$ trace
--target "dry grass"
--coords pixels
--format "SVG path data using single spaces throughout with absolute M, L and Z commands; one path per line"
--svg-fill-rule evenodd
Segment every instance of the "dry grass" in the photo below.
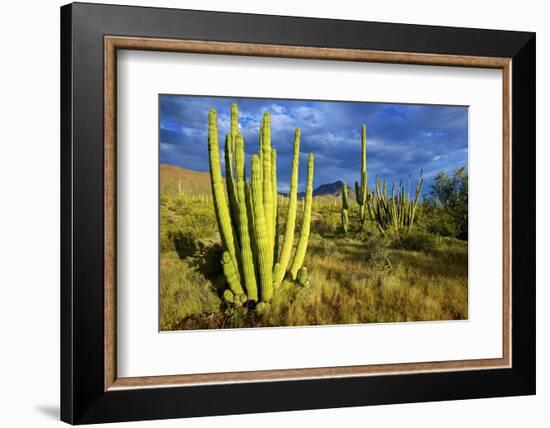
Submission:
M 351 238 L 337 235 L 336 213 L 316 213 L 317 227 L 324 235 L 312 233 L 305 263 L 310 274 L 311 288 L 307 289 L 287 281 L 275 293 L 269 312 L 261 317 L 248 307 L 237 308 L 228 306 L 219 298 L 224 278 L 212 267 L 206 272 L 199 268 L 206 262 L 216 266 L 216 253 L 203 255 L 201 259 L 179 260 L 174 251 L 161 254 L 161 328 L 165 330 L 181 329 L 228 328 L 274 326 L 291 326 L 466 319 L 468 303 L 467 276 L 467 242 L 450 239 L 436 239 L 430 251 L 413 251 L 391 248 L 391 241 L 373 232 L 350 234 Z M 205 209 L 195 204 L 178 213 L 188 218 L 193 215 L 193 206 L 201 211 Z M 321 224 L 324 218 L 331 220 L 326 224 Z
M 312 287 L 305 289 L 287 282 L 274 296 L 269 313 L 255 322 L 257 326 L 289 326 L 414 321 L 467 319 L 467 267 L 453 265 L 449 272 L 444 272 L 445 268 L 442 258 L 454 257 L 462 252 L 462 261 L 467 261 L 465 244 L 455 243 L 431 254 L 417 253 L 393 249 L 382 256 L 384 260 L 371 258 L 372 243 L 364 244 L 342 239 L 327 242 L 323 238 L 315 237 L 312 241 L 306 263 L 310 271 Z
M 182 320 L 195 314 L 215 312 L 219 310 L 221 302 L 217 292 L 210 281 L 186 260 L 180 260 L 175 252 L 171 252 L 161 255 L 160 272 L 160 330 L 170 330 L 177 329 L 178 323 Z

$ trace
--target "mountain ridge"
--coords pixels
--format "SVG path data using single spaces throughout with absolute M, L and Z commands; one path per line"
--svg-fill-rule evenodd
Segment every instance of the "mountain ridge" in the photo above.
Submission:
M 174 196 L 178 194 L 180 190 L 184 193 L 192 195 L 211 194 L 210 176 L 209 172 L 202 172 L 164 163 L 160 163 L 160 190 L 161 194 L 168 194 Z M 313 190 L 313 196 L 331 196 L 338 197 L 341 195 L 343 187 L 343 181 L 338 180 L 334 182 L 321 184 Z M 301 198 L 305 196 L 305 192 L 299 192 L 297 196 Z M 283 196 L 288 196 L 288 193 L 280 192 L 278 193 Z

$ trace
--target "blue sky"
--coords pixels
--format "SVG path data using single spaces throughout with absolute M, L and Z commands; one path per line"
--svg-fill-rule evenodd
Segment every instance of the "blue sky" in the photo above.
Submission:
M 408 178 L 412 173 L 414 183 L 422 167 L 424 171 L 425 183 L 423 193 L 427 192 L 434 177 L 441 169 L 450 172 L 460 166 L 467 165 L 468 153 L 468 108 L 463 106 L 443 106 L 354 102 L 210 97 L 171 95 L 160 95 L 160 161 L 198 171 L 209 171 L 207 142 L 208 109 L 217 109 L 221 150 L 225 135 L 229 130 L 230 107 L 232 102 L 238 102 L 240 128 L 244 138 L 248 169 L 251 155 L 258 152 L 259 128 L 263 112 L 271 112 L 272 144 L 277 150 L 279 191 L 287 191 L 290 174 L 294 130 L 301 127 L 300 191 L 304 190 L 307 165 L 307 154 L 313 151 L 315 155 L 314 187 L 339 180 L 347 181 L 350 186 L 360 177 L 361 149 L 361 124 L 367 125 L 367 163 L 369 184 L 372 188 L 376 174 L 390 182 Z

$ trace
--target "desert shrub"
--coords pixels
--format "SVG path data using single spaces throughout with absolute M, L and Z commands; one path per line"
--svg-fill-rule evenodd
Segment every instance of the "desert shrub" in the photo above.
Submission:
M 417 251 L 428 252 L 434 249 L 436 243 L 434 237 L 430 234 L 425 232 L 419 231 L 411 231 L 406 233 L 402 233 L 398 235 L 393 238 L 391 243 L 391 247 L 395 249 L 399 249 L 411 251 Z
M 426 210 L 426 214 L 432 219 L 428 227 L 432 231 L 443 236 L 451 236 L 464 240 L 468 240 L 468 172 L 466 167 L 460 167 L 455 170 L 452 175 L 448 175 L 443 171 L 436 176 L 434 182 L 431 187 L 429 194 L 425 196 L 424 205 Z
M 357 228 L 346 235 L 356 240 L 364 242 L 372 246 L 372 240 L 376 240 L 382 238 L 382 234 L 379 227 L 375 223 L 371 221 L 367 220 L 362 227 Z
M 193 250 L 187 246 L 192 244 L 192 242 L 185 243 L 186 239 L 192 236 L 185 237 L 180 234 L 191 234 L 195 240 L 218 240 L 219 236 L 217 231 L 215 215 L 212 204 L 209 200 L 202 203 L 200 199 L 187 201 L 185 197 L 169 196 L 165 194 L 161 194 L 160 201 L 160 249 L 161 253 L 176 251 L 176 240 L 181 241 L 183 238 L 183 247 L 182 258 L 194 255 L 187 252 Z
M 425 226 L 426 230 L 431 233 L 441 236 L 448 237 L 457 237 L 460 231 L 456 221 L 448 212 L 438 209 L 430 210 L 430 214 L 427 218 Z
M 223 279 L 223 270 L 220 261 L 222 257 L 224 249 L 220 243 L 209 244 L 199 241 L 199 248 L 194 257 L 191 263 L 204 277 L 215 280 L 219 277 Z
M 341 232 L 341 220 L 340 213 L 335 212 L 333 213 L 328 212 L 318 216 L 317 218 L 314 218 L 311 224 L 311 232 L 316 233 L 324 237 L 330 237 Z
M 383 273 L 387 273 L 391 272 L 392 268 L 391 257 L 391 250 L 384 246 L 380 246 L 370 251 L 367 262 L 368 266 L 378 271 Z
M 389 241 L 384 237 L 379 234 L 371 234 L 364 241 L 363 248 L 366 255 L 366 266 L 370 269 L 378 272 L 379 273 L 386 273 L 390 272 L 392 268 L 391 255 L 391 251 L 389 247 Z
M 183 259 L 194 256 L 199 250 L 200 244 L 193 233 L 189 232 L 178 231 L 171 234 L 175 249 L 180 259 Z

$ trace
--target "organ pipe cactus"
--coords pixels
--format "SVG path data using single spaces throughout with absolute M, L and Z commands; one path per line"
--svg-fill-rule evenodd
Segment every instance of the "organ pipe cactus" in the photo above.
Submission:
M 239 276 L 236 268 L 228 252 L 227 251 L 223 253 L 222 261 L 222 265 L 225 276 L 230 290 L 234 297 L 234 301 L 239 301 L 243 302 L 247 300 L 239 280 Z
M 275 147 L 271 151 L 271 170 L 272 200 L 273 208 L 272 212 L 273 220 L 272 218 L 273 224 L 272 234 L 273 236 L 273 263 L 277 263 L 279 246 L 279 233 L 278 218 L 279 220 L 278 211 L 278 204 L 277 181 L 277 153 Z
M 301 129 L 296 129 L 294 140 L 293 159 L 290 186 L 290 191 L 288 197 L 289 200 L 286 221 L 286 228 L 277 268 L 277 274 L 275 280 L 275 284 L 278 285 L 283 281 L 291 256 L 294 240 L 294 234 L 296 218 L 297 208 L 298 178 L 299 168 L 300 130 Z
M 240 134 L 235 137 L 235 155 L 236 177 L 237 199 L 239 215 L 238 220 L 240 235 L 241 254 L 245 287 L 250 300 L 254 301 L 258 301 L 257 283 L 255 273 L 251 239 L 250 235 L 252 231 L 251 220 L 247 206 L 246 187 L 244 141 Z
M 227 134 L 226 139 L 224 154 L 226 177 L 226 184 L 230 211 L 234 229 L 238 238 L 238 231 L 239 225 L 237 221 L 238 217 L 238 206 L 236 190 L 236 184 L 234 178 L 233 164 L 234 150 L 235 139 L 229 134 Z
M 300 236 L 297 246 L 293 262 L 290 271 L 292 279 L 295 280 L 299 270 L 302 267 L 308 244 L 310 230 L 311 216 L 312 202 L 313 184 L 314 162 L 314 154 L 310 152 L 308 160 L 308 169 L 306 191 L 304 206 L 304 211 Z
M 297 277 L 298 283 L 306 288 L 310 288 L 310 282 L 308 278 L 307 272 L 307 268 L 306 267 L 302 267 L 298 272 L 298 276 Z
M 216 217 L 223 246 L 226 248 L 231 260 L 235 267 L 240 266 L 240 249 L 236 241 L 228 203 L 226 196 L 226 191 L 221 172 L 219 154 L 217 119 L 216 110 L 210 110 L 209 115 L 209 125 L 208 142 L 211 185 Z M 236 269 L 236 274 L 240 282 L 239 271 Z
M 411 187 L 411 178 L 409 175 L 409 180 L 408 191 L 401 181 L 398 187 L 393 182 L 391 190 L 391 194 L 388 197 L 387 184 L 387 180 L 382 181 L 376 178 L 375 183 L 375 190 L 367 205 L 370 219 L 376 222 L 381 230 L 384 234 L 389 230 L 395 233 L 399 233 L 403 230 L 410 230 L 414 223 L 416 210 L 423 185 L 423 178 L 421 169 L 416 188 L 414 197 L 411 201 L 410 195 Z
M 274 246 L 274 228 L 273 213 L 274 209 L 273 200 L 273 175 L 271 174 L 272 166 L 272 157 L 270 123 L 270 117 L 269 113 L 264 113 L 262 125 L 261 154 L 262 154 L 261 161 L 262 174 L 258 177 L 261 181 L 263 190 L 263 202 L 268 243 L 272 249 Z M 273 257 L 271 254 L 270 261 L 272 262 Z
M 250 181 L 246 183 L 244 140 L 238 129 L 238 108 L 234 103 L 231 108 L 230 131 L 225 140 L 225 183 L 221 175 L 216 110 L 209 110 L 209 156 L 212 191 L 218 226 L 224 251 L 221 262 L 228 287 L 223 294 L 224 300 L 236 304 L 241 304 L 247 301 L 258 302 L 256 310 L 265 311 L 276 287 L 280 286 L 288 270 L 292 279 L 296 280 L 298 272 L 304 269 L 300 279 L 305 283 L 308 271 L 302 266 L 308 245 L 311 217 L 314 156 L 310 153 L 308 163 L 308 174 L 301 232 L 292 263 L 289 267 L 293 247 L 296 218 L 299 164 L 300 130 L 295 130 L 294 147 L 289 198 L 283 242 L 279 253 L 279 226 L 277 180 L 277 154 L 271 143 L 270 114 L 265 112 L 260 128 L 259 153 L 252 156 L 251 162 Z
M 262 300 L 269 301 L 272 296 L 272 271 L 273 249 L 272 251 L 270 232 L 267 219 L 272 214 L 265 209 L 263 190 L 263 184 L 260 161 L 257 155 L 253 155 L 251 162 L 251 180 L 250 185 L 252 197 L 253 223 L 253 228 L 256 245 L 256 256 L 260 281 L 260 287 Z
M 355 182 L 355 189 L 356 199 L 359 206 L 359 217 L 361 225 L 363 225 L 365 221 L 365 208 L 368 198 L 367 177 L 368 179 L 367 172 L 366 145 L 366 125 L 362 125 L 361 140 L 362 144 L 361 167 L 361 182 Z
M 348 187 L 346 182 L 343 183 L 342 199 L 341 220 L 342 228 L 345 234 L 347 232 L 349 228 L 349 217 L 348 212 L 349 208 L 348 195 Z

